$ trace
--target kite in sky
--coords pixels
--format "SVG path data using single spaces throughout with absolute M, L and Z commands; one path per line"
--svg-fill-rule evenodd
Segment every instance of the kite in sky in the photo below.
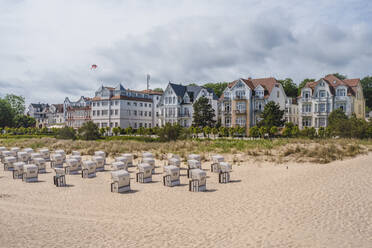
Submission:
M 96 64 L 92 64 L 94 65 L 91 65 L 91 70 L 96 70 L 97 69 L 97 65 Z

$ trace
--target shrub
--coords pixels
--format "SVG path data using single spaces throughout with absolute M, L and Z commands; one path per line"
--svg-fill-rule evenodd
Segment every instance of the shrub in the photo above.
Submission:
M 59 130 L 56 136 L 56 138 L 61 139 L 72 139 L 72 140 L 76 139 L 76 134 L 74 129 L 70 127 L 64 126 L 66 127 L 64 127 L 60 129 Z
M 252 126 L 254 127 L 250 128 L 249 132 L 249 136 L 252 137 L 259 137 L 260 135 L 259 128 L 256 126 Z
M 179 125 L 178 124 L 172 125 L 169 123 L 165 123 L 167 124 L 163 127 L 159 129 L 158 134 L 160 141 L 174 141 L 180 138 L 182 127 Z
M 97 125 L 92 122 L 93 121 L 89 121 L 85 123 L 84 123 L 82 127 L 78 130 L 80 138 L 83 140 L 95 140 L 100 138 L 100 132 L 102 128 L 99 130 Z M 104 128 L 103 129 L 104 131 Z

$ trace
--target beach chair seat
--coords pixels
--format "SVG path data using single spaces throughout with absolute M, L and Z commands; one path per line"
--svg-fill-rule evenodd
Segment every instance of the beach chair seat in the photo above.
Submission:
M 136 181 L 140 183 L 147 183 L 152 181 L 152 167 L 150 164 L 144 163 L 140 163 L 139 165 L 138 163 L 138 168 L 139 172 L 136 175 Z
M 111 174 L 111 192 L 121 193 L 124 192 L 130 191 L 130 175 L 127 171 L 123 170 L 119 170 L 115 171 L 112 171 Z
M 164 186 L 172 187 L 175 186 L 180 185 L 180 168 L 176 166 L 171 165 L 169 166 L 165 166 L 165 174 L 163 177 L 163 182 Z

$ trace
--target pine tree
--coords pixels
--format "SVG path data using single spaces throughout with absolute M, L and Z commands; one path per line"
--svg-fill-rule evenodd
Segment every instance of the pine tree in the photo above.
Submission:
M 213 109 L 211 104 L 210 104 L 208 99 L 204 97 L 200 97 L 194 104 L 193 107 L 194 111 L 193 118 L 193 125 L 198 127 L 202 127 L 202 128 L 206 126 L 213 127 L 215 123 L 214 116 L 215 118 L 215 113 Z

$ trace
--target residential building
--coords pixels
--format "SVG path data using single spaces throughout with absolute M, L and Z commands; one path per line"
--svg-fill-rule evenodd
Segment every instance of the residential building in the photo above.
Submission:
M 284 117 L 286 122 L 291 122 L 296 125 L 299 125 L 299 113 L 297 101 L 297 98 L 287 98 L 286 100 Z
M 31 103 L 28 108 L 28 115 L 36 119 L 36 126 L 40 128 L 45 127 L 48 125 L 48 119 L 49 107 L 51 107 L 47 104 L 41 103 L 36 103 L 38 104 Z
M 215 120 L 217 121 L 218 112 L 217 107 L 218 103 L 218 99 L 212 90 L 199 86 L 185 86 L 178 84 L 169 83 L 166 88 L 158 105 L 160 112 L 159 119 L 160 127 L 168 123 L 174 124 L 178 123 L 184 127 L 190 127 L 193 122 L 193 104 L 201 97 L 206 97 L 209 101 L 215 111 Z
M 261 114 L 265 106 L 268 102 L 272 101 L 279 105 L 281 110 L 285 110 L 287 98 L 282 85 L 274 78 L 266 78 L 254 79 L 250 78 L 246 79 L 241 78 L 234 81 L 229 84 L 224 91 L 219 101 L 220 120 L 222 126 L 231 127 L 241 126 L 246 128 L 247 135 L 249 132 L 249 128 L 257 124 L 261 119 Z
M 83 96 L 81 96 L 81 98 L 77 101 L 71 101 L 66 96 L 66 98 L 63 105 L 64 113 L 66 124 L 68 126 L 77 129 L 81 127 L 86 122 L 91 120 L 91 99 Z
M 156 91 L 150 90 L 144 90 L 143 93 L 149 94 L 149 95 L 152 99 L 153 104 L 152 105 L 152 119 L 153 127 L 158 126 L 160 126 L 160 111 L 159 104 L 161 100 L 163 93 L 163 92 Z
M 124 128 L 131 127 L 135 129 L 142 127 L 147 128 L 151 128 L 155 126 L 157 121 L 154 117 L 154 111 L 156 111 L 156 107 L 154 105 L 154 101 L 158 101 L 160 99 L 160 95 L 152 91 L 138 91 L 126 89 L 120 84 L 115 87 L 110 87 L 102 86 L 95 92 L 95 96 L 92 100 L 92 109 L 91 114 L 93 122 L 97 124 L 100 127 L 119 127 Z
M 48 126 L 63 125 L 65 124 L 65 118 L 64 109 L 64 105 L 62 104 L 51 104 L 49 108 L 48 119 Z
M 300 128 L 309 127 L 316 127 L 314 128 L 325 127 L 328 125 L 328 117 L 331 112 L 336 109 L 342 109 L 348 117 L 355 113 L 357 118 L 364 118 L 365 114 L 365 100 L 363 95 L 362 86 L 359 79 L 349 79 L 341 80 L 333 75 L 329 75 L 315 82 L 308 82 L 301 91 L 301 95 L 298 97 L 299 101 L 299 112 L 300 110 L 299 120 Z

